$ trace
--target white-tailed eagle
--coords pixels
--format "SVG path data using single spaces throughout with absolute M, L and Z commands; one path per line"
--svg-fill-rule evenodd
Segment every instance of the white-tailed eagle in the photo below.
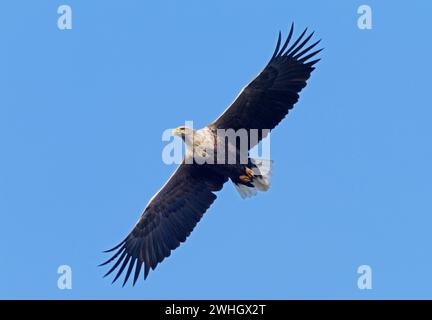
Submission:
M 195 130 L 183 126 L 173 130 L 173 134 L 180 136 L 186 143 L 192 146 L 192 152 L 187 152 L 182 163 L 162 188 L 149 202 L 132 230 L 124 240 L 108 252 L 115 252 L 111 258 L 101 265 L 114 263 L 105 276 L 117 270 L 113 283 L 126 270 L 123 286 L 133 272 L 133 284 L 135 284 L 143 267 L 144 269 L 144 280 L 148 276 L 150 269 L 154 269 L 162 261 L 187 238 L 203 215 L 216 199 L 216 194 L 229 179 L 233 182 L 242 197 L 249 197 L 259 191 L 265 191 L 269 189 L 271 172 L 269 162 L 246 157 L 246 161 L 240 161 L 241 155 L 238 146 L 229 143 L 224 152 L 224 160 L 228 156 L 234 154 L 235 162 L 200 163 L 188 160 L 196 154 L 207 156 L 207 148 L 220 142 L 217 134 L 221 129 L 246 132 L 250 139 L 246 152 L 255 145 L 288 114 L 298 100 L 300 92 L 304 87 L 319 59 L 311 60 L 320 50 L 313 50 L 320 41 L 309 44 L 313 34 L 306 36 L 307 29 L 291 44 L 294 30 L 292 25 L 286 40 L 282 45 L 280 31 L 278 38 L 276 48 L 270 60 L 262 72 L 242 90 L 238 96 L 220 117 L 208 126 L 200 130 Z M 251 136 L 253 129 L 258 133 L 253 140 Z

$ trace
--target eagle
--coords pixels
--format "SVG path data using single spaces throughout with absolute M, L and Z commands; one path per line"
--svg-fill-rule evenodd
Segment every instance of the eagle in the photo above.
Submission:
M 173 129 L 172 134 L 182 138 L 187 147 L 182 162 L 162 188 L 151 198 L 132 230 L 125 239 L 112 249 L 105 251 L 114 254 L 100 266 L 114 263 L 104 277 L 116 271 L 113 284 L 126 269 L 123 286 L 127 283 L 132 273 L 134 286 L 142 269 L 144 269 L 144 278 L 175 249 L 187 238 L 217 197 L 216 192 L 220 191 L 226 182 L 231 180 L 242 198 L 252 197 L 259 191 L 266 191 L 270 188 L 271 172 L 271 161 L 248 158 L 248 152 L 263 139 L 281 122 L 299 99 L 299 94 L 306 84 L 319 59 L 314 58 L 322 49 L 315 48 L 321 40 L 310 43 L 314 32 L 307 35 L 308 27 L 293 42 L 294 24 L 292 24 L 286 39 L 282 45 L 282 35 L 280 31 L 275 50 L 266 66 L 249 84 L 245 86 L 227 109 L 214 122 L 199 131 L 183 126 Z M 247 140 L 246 147 L 242 148 L 237 144 L 238 132 L 243 132 Z M 228 131 L 235 134 L 234 140 L 225 139 Z M 225 136 L 218 133 L 225 132 Z

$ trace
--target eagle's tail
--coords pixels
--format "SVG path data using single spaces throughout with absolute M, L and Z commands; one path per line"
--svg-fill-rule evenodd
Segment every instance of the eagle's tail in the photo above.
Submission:
M 254 196 L 257 194 L 257 190 L 263 192 L 267 191 L 270 187 L 271 182 L 272 166 L 273 161 L 269 160 L 255 159 L 250 159 L 250 167 L 252 168 L 247 168 L 245 175 L 240 177 L 243 183 L 235 183 L 235 186 L 242 198 L 246 198 Z

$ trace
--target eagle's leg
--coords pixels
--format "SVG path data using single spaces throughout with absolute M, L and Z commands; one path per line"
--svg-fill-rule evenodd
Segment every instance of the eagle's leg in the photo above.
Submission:
M 250 182 L 252 181 L 254 177 L 254 173 L 253 170 L 247 167 L 245 169 L 245 174 L 240 176 L 239 178 L 244 182 Z

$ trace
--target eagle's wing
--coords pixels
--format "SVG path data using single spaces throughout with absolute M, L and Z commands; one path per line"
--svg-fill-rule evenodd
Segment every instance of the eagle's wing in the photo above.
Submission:
M 127 281 L 135 264 L 134 278 L 133 283 L 137 281 L 141 269 L 144 263 L 144 278 L 148 275 L 150 268 L 154 270 L 157 265 L 170 255 L 171 251 L 178 247 L 180 243 L 185 241 L 205 212 L 216 199 L 215 191 L 221 190 L 227 178 L 214 173 L 203 166 L 182 163 L 164 186 L 150 201 L 131 232 L 120 244 L 107 252 L 117 251 L 104 265 L 117 260 L 105 277 L 118 268 L 118 272 L 112 282 L 116 281 L 124 270 L 128 266 L 123 286 Z
M 236 131 L 240 129 L 258 129 L 258 143 L 266 134 L 266 129 L 270 130 L 276 127 L 279 122 L 288 114 L 288 112 L 298 100 L 300 91 L 306 86 L 306 82 L 314 69 L 313 65 L 321 59 L 309 60 L 323 49 L 311 52 L 311 51 L 320 41 L 320 40 L 310 45 L 305 48 L 311 38 L 313 33 L 303 39 L 307 31 L 307 28 L 293 44 L 290 43 L 292 38 L 294 29 L 292 24 L 287 40 L 281 47 L 281 32 L 279 35 L 276 48 L 274 53 L 268 64 L 260 74 L 242 90 L 238 96 L 219 118 L 208 126 L 217 129 L 233 129 Z M 250 147 L 254 145 L 252 140 Z

